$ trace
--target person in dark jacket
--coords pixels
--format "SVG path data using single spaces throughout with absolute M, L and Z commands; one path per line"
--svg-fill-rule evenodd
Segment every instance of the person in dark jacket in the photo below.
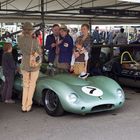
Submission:
M 4 52 L 2 58 L 2 63 L 3 73 L 5 77 L 5 80 L 2 92 L 2 100 L 6 103 L 15 103 L 14 99 L 13 101 L 12 98 L 12 90 L 14 82 L 14 79 L 16 67 L 15 62 L 12 55 L 12 44 L 10 43 L 5 43 L 3 49 Z
M 60 69 L 63 69 L 65 71 L 66 69 L 66 71 L 70 69 L 70 65 L 72 56 L 73 48 L 73 40 L 71 36 L 70 36 L 68 32 L 70 31 L 68 30 L 67 26 L 63 25 L 60 27 L 60 31 L 61 39 L 58 46 L 59 48 L 59 52 L 58 63 L 57 67 Z
M 99 44 L 101 42 L 101 38 L 99 32 L 99 28 L 100 27 L 96 26 L 92 36 L 93 36 L 93 43 L 95 44 Z
M 140 62 L 140 45 L 138 46 L 133 47 L 133 50 L 132 49 L 128 49 L 131 51 L 128 51 L 132 53 L 133 52 L 134 58 L 135 60 Z M 140 44 L 140 34 L 138 34 L 137 38 L 138 39 L 130 43 L 131 44 Z
M 52 27 L 52 31 L 53 33 L 47 36 L 46 41 L 45 49 L 49 51 L 48 56 L 48 60 L 50 63 L 54 63 L 55 58 L 57 53 L 57 43 L 59 40 L 59 32 L 60 28 L 58 24 L 54 24 Z

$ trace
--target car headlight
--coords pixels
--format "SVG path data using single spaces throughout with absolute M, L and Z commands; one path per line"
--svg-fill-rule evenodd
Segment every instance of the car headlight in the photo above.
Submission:
M 75 103 L 77 101 L 78 97 L 73 93 L 71 94 L 69 94 L 67 100 L 68 98 L 68 101 Z
M 117 96 L 120 98 L 124 98 L 124 93 L 122 89 L 117 89 Z

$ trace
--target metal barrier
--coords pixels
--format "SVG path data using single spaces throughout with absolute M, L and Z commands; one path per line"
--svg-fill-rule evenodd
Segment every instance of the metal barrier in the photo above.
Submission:
M 140 44 L 133 44 L 119 45 L 97 45 L 93 44 L 92 49 L 95 49 L 96 51 L 96 48 L 101 48 L 99 49 L 104 48 L 109 48 L 110 50 L 110 60 L 113 56 L 114 47 L 115 48 L 120 48 L 120 50 L 123 51 L 119 53 L 122 53 L 124 51 L 127 51 L 131 53 L 131 55 L 133 51 L 139 48 L 137 47 L 140 47 Z M 139 49 L 140 51 L 140 48 Z

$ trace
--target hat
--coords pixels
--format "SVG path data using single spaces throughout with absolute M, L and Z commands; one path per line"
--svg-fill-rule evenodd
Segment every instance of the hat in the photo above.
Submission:
M 25 22 L 23 25 L 22 29 L 25 30 L 33 30 L 33 25 L 29 22 Z
M 66 25 L 62 24 L 60 27 L 60 29 L 65 30 L 63 31 L 68 31 L 68 29 Z
M 83 72 L 82 71 L 78 77 L 84 79 L 88 77 L 89 73 Z

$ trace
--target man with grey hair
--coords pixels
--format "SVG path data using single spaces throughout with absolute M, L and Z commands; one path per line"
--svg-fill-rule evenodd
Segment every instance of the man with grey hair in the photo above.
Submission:
M 124 28 L 121 28 L 120 31 L 116 36 L 113 41 L 113 44 L 122 45 L 127 45 L 128 43 L 127 37 L 125 32 L 124 34 Z M 118 46 L 117 50 L 120 54 L 126 50 L 126 48 L 121 47 L 120 49 Z
M 124 32 L 124 28 L 121 28 L 120 31 L 116 36 L 113 41 L 114 44 L 121 45 L 126 44 L 124 45 L 128 44 L 127 37 L 125 33 Z

